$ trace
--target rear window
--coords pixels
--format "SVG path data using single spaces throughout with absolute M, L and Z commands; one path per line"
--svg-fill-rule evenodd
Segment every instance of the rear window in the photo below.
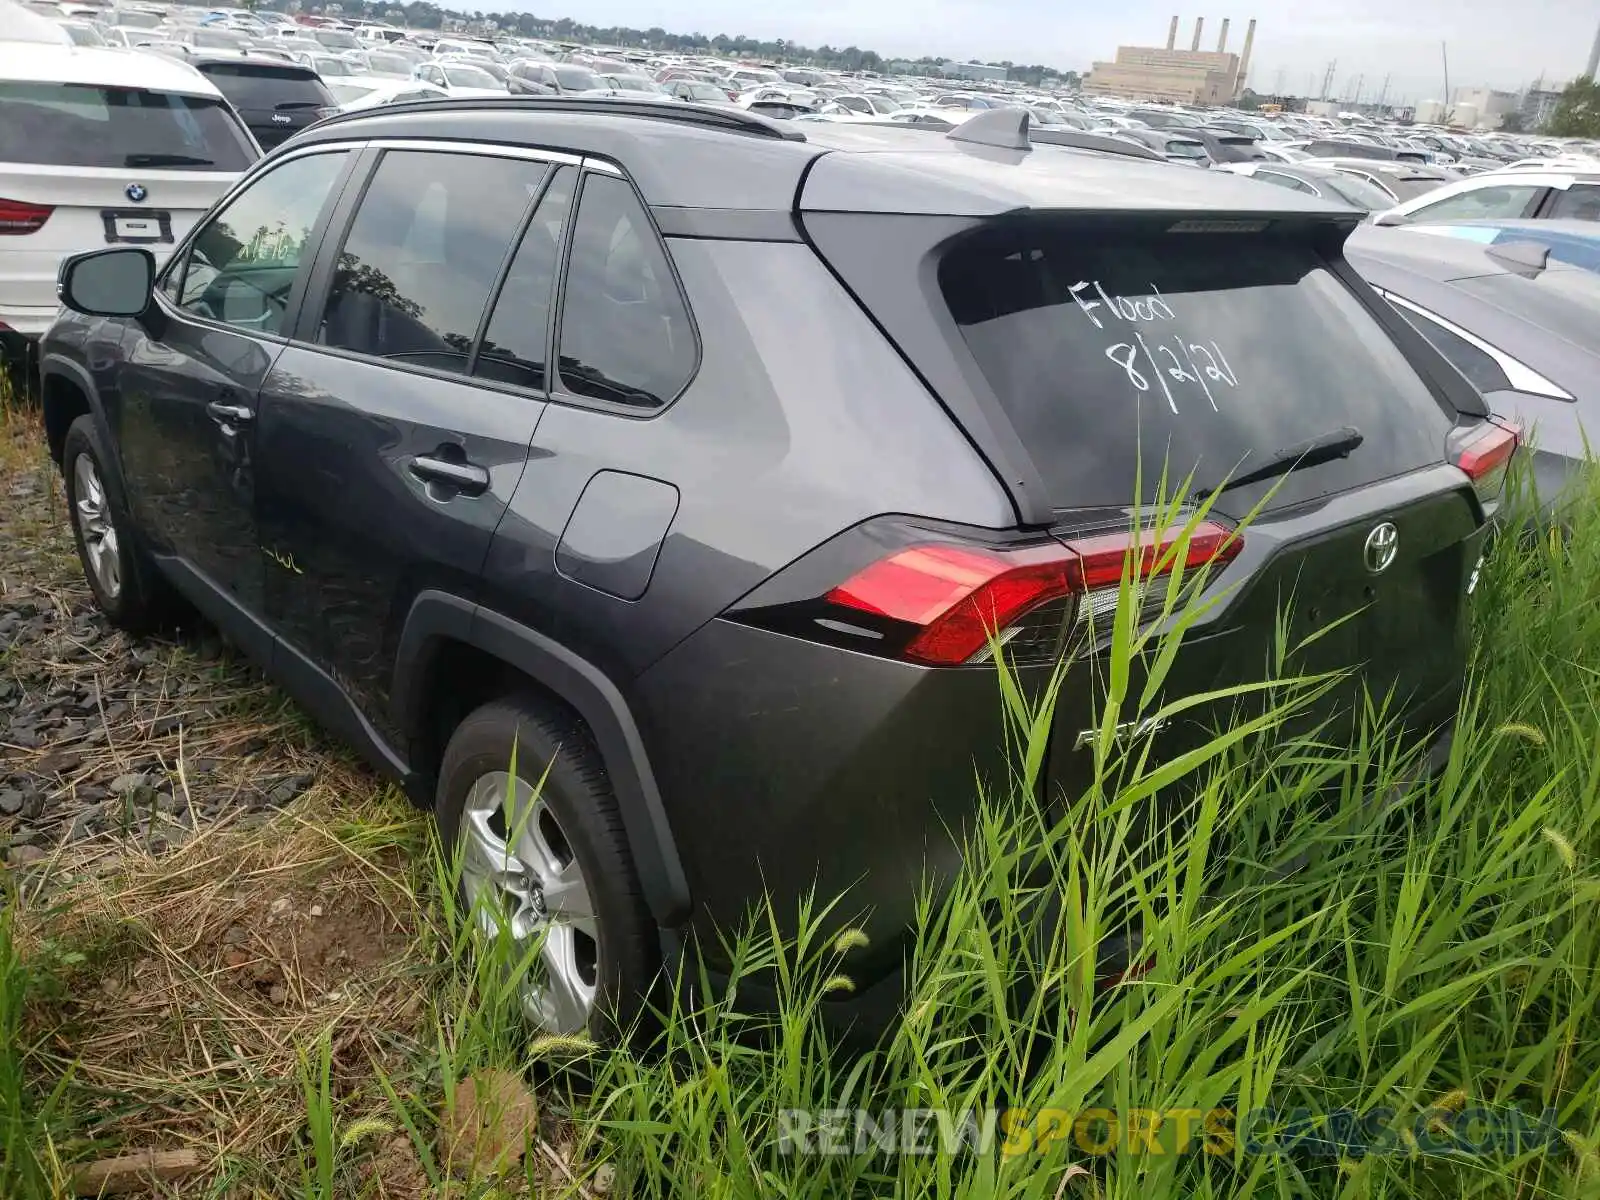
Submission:
M 328 90 L 316 74 L 308 70 L 286 66 L 281 68 L 252 64 L 210 64 L 203 71 L 234 106 L 243 109 L 266 109 L 326 106 L 332 103 Z
M 1283 235 L 1140 233 L 1096 235 L 1080 228 L 1035 228 L 982 234 L 946 254 L 938 274 L 943 295 L 966 343 L 1041 473 L 1056 508 L 1120 506 L 1133 500 L 1135 469 L 1142 458 L 1144 500 L 1156 497 L 1164 465 L 1170 494 L 1191 471 L 1195 489 L 1210 489 L 1305 441 L 1354 425 L 1364 439 L 1348 456 L 1282 477 L 1271 508 L 1306 501 L 1441 461 L 1448 423 L 1442 406 L 1375 320 L 1311 247 Z M 1218 503 L 1222 512 L 1244 513 L 1272 489 L 1272 481 L 1232 488 Z
M 564 66 L 555 68 L 555 74 L 561 87 L 572 91 L 598 90 L 600 86 L 598 77 L 584 69 Z
M 192 43 L 196 48 L 209 49 L 221 49 L 242 51 L 248 48 L 250 42 L 242 35 L 225 30 L 197 29 L 192 33 Z
M 1357 207 L 1370 212 L 1388 210 L 1394 203 L 1391 197 L 1378 187 L 1354 176 L 1341 174 L 1319 179 L 1325 191 L 1333 193 L 1335 198 L 1344 200 Z
M 258 155 L 232 113 L 218 100 L 151 91 L 72 84 L 0 81 L 0 161 L 79 167 L 177 169 L 236 172 L 244 170 Z

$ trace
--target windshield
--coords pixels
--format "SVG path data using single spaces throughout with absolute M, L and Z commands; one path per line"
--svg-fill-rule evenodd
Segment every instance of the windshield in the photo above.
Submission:
M 322 45 L 331 49 L 343 50 L 360 48 L 360 44 L 351 33 L 341 30 L 319 28 L 312 31 L 312 37 Z
M 476 88 L 499 90 L 501 86 L 498 80 L 488 72 L 476 66 L 453 64 L 443 68 L 448 84 L 453 87 Z
M 346 105 L 371 95 L 375 88 L 369 85 L 345 83 L 335 83 L 326 86 L 339 105 Z
M 1165 153 L 1169 155 L 1191 159 L 1203 159 L 1207 157 L 1206 147 L 1200 142 L 1184 139 L 1169 139 L 1165 146 Z
M 615 87 L 621 90 L 628 90 L 654 92 L 661 90 L 653 82 L 641 76 L 635 75 L 618 75 L 613 77 Z
M 286 66 L 278 68 L 247 63 L 211 64 L 204 72 L 231 103 L 239 109 L 287 109 L 297 107 L 318 107 L 329 104 L 329 91 L 318 78 L 304 69 Z
M 341 59 L 324 56 L 319 56 L 312 59 L 311 66 L 318 74 L 324 77 L 348 77 L 356 74 L 350 64 Z
M 1271 507 L 1305 501 L 1439 461 L 1446 422 L 1443 409 L 1387 335 L 1310 246 L 1285 236 L 1163 233 L 1041 221 L 1034 226 L 982 232 L 946 255 L 938 273 L 943 295 L 970 351 L 1038 466 L 1056 507 L 1120 506 L 1130 503 L 1136 458 L 1142 458 L 1144 498 L 1153 500 L 1165 465 L 1171 492 L 1192 471 L 1196 487 L 1211 487 L 1333 427 L 1355 426 L 1365 439 L 1349 457 L 1309 468 L 1282 480 Z M 1230 513 L 1247 511 L 1272 488 L 1267 481 L 1227 492 Z
M 125 10 L 116 10 L 116 22 L 119 26 L 146 30 L 158 28 L 162 23 L 162 18 L 156 14 Z
M 370 72 L 409 78 L 412 72 L 412 64 L 405 58 L 398 55 L 378 52 L 368 55 L 368 68 Z
M 249 41 L 242 35 L 223 30 L 209 29 L 196 29 L 192 37 L 192 43 L 196 48 L 242 50 L 247 49 Z
M 692 100 L 701 100 L 720 101 L 728 99 L 725 92 L 711 85 L 698 83 L 688 85 L 687 91 Z
M 880 114 L 890 114 L 899 110 L 902 106 L 892 99 L 881 95 L 868 95 L 866 98 L 873 109 Z
M 74 45 L 78 46 L 101 47 L 107 45 L 106 40 L 95 27 L 87 24 L 63 23 L 63 28 Z
M 1390 175 L 1385 175 L 1383 184 L 1397 196 L 1399 202 L 1405 202 L 1428 194 L 1443 186 L 1446 181 L 1432 178 L 1408 178 Z
M 1324 192 L 1330 192 L 1354 206 L 1368 212 L 1384 211 L 1393 206 L 1394 200 L 1380 188 L 1354 176 L 1340 174 L 1317 180 Z
M 563 89 L 570 91 L 598 90 L 601 86 L 597 76 L 583 68 L 567 66 L 559 66 L 555 68 L 555 76 Z
M 230 110 L 219 100 L 132 89 L 72 84 L 0 81 L 0 109 L 6 116 L 0 123 L 0 161 L 59 166 L 120 168 L 140 167 L 240 172 L 259 156 Z

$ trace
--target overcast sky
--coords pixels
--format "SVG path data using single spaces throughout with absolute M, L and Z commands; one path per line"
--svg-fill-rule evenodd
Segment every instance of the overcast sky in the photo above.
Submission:
M 1285 90 L 1304 95 L 1314 79 L 1317 91 L 1329 61 L 1337 58 L 1334 94 L 1343 97 L 1364 72 L 1363 97 L 1374 98 L 1390 72 L 1390 99 L 1442 98 L 1441 40 L 1448 42 L 1451 86 L 1520 87 L 1539 76 L 1564 82 L 1582 70 L 1600 18 L 1600 0 L 1241 0 L 1211 0 L 1201 47 L 1214 50 L 1222 17 L 1232 18 L 1229 49 L 1240 51 L 1248 18 L 1259 20 L 1249 82 L 1259 90 L 1274 90 L 1281 70 Z M 1118 44 L 1164 45 L 1170 17 L 1181 12 L 1179 47 L 1189 47 L 1196 11 L 1176 9 L 1172 0 L 1122 0 L 1101 4 L 1038 0 L 810 0 L 793 4 L 751 4 L 744 0 L 584 0 L 474 0 L 470 7 L 531 9 L 543 16 L 569 16 L 587 23 L 791 39 L 807 44 L 855 45 L 893 56 L 932 55 L 1043 63 L 1083 71 L 1096 59 L 1112 59 Z

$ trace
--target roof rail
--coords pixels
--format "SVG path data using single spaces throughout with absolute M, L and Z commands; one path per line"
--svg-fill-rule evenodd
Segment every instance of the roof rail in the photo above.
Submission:
M 1005 149 L 1031 151 L 1030 134 L 1031 118 L 1025 109 L 1008 107 L 983 110 L 950 130 L 945 136 L 951 140 Z
M 633 117 L 723 130 L 791 141 L 806 141 L 803 131 L 789 122 L 773 120 L 744 110 L 676 101 L 644 101 L 615 98 L 534 95 L 514 96 L 486 97 L 467 99 L 432 99 L 399 103 L 337 115 L 321 122 L 321 126 L 396 112 L 423 109 L 430 111 L 539 111 Z

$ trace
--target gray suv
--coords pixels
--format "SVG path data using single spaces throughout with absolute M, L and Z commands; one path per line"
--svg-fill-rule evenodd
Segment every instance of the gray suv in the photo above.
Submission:
M 465 854 L 467 891 L 502 902 L 518 936 L 545 939 L 524 1000 L 539 1026 L 568 1032 L 632 1014 L 663 968 L 691 951 L 711 975 L 724 967 L 717 938 L 767 891 L 782 914 L 811 886 L 871 915 L 850 1013 L 891 1012 L 918 882 L 957 864 L 950 837 L 974 806 L 975 782 L 1009 779 L 992 636 L 1031 690 L 1069 661 L 1042 786 L 1072 795 L 1084 784 L 1105 625 L 1134 538 L 1163 468 L 1215 502 L 1187 550 L 1218 601 L 1188 638 L 1166 685 L 1173 698 L 1260 676 L 1292 596 L 1315 601 L 1297 621 L 1338 625 L 1304 652 L 1305 669 L 1351 667 L 1423 737 L 1447 730 L 1462 684 L 1466 600 L 1516 434 L 1493 421 L 1480 396 L 1350 270 L 1340 250 L 1359 215 L 1284 190 L 1089 150 L 1031 143 L 1025 113 L 985 112 L 955 130 L 772 122 L 725 107 L 535 98 L 402 106 L 324 121 L 259 164 L 157 271 L 143 248 L 108 248 L 69 260 L 59 282 L 66 310 L 42 346 L 45 417 L 89 581 L 103 610 L 124 628 L 148 628 L 181 596 L 263 664 L 303 705 L 426 804 Z M 1227 714 L 1200 709 L 1158 733 L 1157 752 L 1179 754 Z M 1348 689 L 1326 698 L 1331 732 L 1356 704 Z

